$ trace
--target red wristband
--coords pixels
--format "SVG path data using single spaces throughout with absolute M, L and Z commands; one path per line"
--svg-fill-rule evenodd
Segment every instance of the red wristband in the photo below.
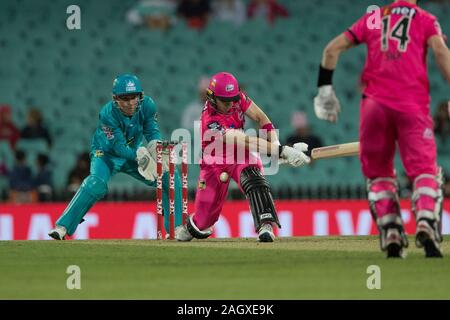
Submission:
M 264 125 L 263 124 L 262 129 L 269 131 L 275 130 L 275 128 L 272 123 L 268 123 Z

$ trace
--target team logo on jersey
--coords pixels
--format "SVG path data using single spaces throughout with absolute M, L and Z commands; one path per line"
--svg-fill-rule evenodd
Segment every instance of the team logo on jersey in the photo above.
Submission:
M 136 87 L 135 83 L 131 80 L 129 80 L 126 84 L 126 89 L 124 89 L 128 92 L 129 91 L 136 91 Z
M 102 150 L 95 150 L 94 156 L 97 157 L 102 157 L 104 154 Z
M 110 140 L 114 138 L 114 135 L 112 129 L 108 127 L 103 125 L 102 128 L 102 130 L 106 136 L 108 140 Z
M 211 130 L 215 132 L 223 132 L 224 130 L 222 126 L 221 126 L 219 122 L 215 121 L 213 122 L 208 124 L 207 127 Z
M 228 93 L 229 92 L 234 90 L 234 85 L 232 84 L 227 84 L 225 89 Z
M 424 130 L 423 137 L 423 138 L 428 139 L 432 139 L 433 137 L 433 130 L 429 128 L 427 128 Z

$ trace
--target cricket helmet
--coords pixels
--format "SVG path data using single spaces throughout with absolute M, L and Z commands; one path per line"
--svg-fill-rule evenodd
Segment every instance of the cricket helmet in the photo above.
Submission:
M 210 101 L 215 104 L 216 102 L 216 98 L 222 101 L 226 102 L 235 101 L 239 101 L 240 97 L 240 91 L 238 82 L 236 78 L 232 74 L 225 72 L 221 72 L 214 75 L 211 79 L 208 86 L 207 91 L 207 96 Z
M 114 79 L 112 91 L 113 95 L 120 96 L 120 95 L 137 94 L 142 94 L 143 92 L 141 84 L 139 80 L 135 75 L 131 74 L 121 74 Z

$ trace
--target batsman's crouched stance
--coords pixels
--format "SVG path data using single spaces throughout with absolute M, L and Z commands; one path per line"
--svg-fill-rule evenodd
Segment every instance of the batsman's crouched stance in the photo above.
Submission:
M 263 167 L 258 153 L 249 150 L 258 150 L 269 155 L 275 152 L 286 162 L 293 166 L 299 166 L 309 162 L 309 158 L 302 152 L 307 150 L 307 144 L 297 144 L 294 148 L 286 146 L 280 146 L 276 132 L 268 117 L 264 113 L 250 98 L 240 91 L 238 83 L 234 76 L 224 71 L 213 76 L 207 90 L 208 100 L 205 104 L 201 118 L 202 158 L 195 202 L 195 214 L 190 216 L 185 226 L 177 227 L 175 231 L 176 238 L 181 241 L 189 241 L 194 238 L 205 239 L 213 233 L 213 226 L 218 220 L 227 195 L 230 179 L 234 180 L 249 201 L 250 207 L 259 241 L 266 242 L 272 242 L 275 238 L 273 227 L 280 226 L 271 193 L 270 187 L 263 174 Z M 267 140 L 261 138 L 246 136 L 242 130 L 244 126 L 245 115 L 257 122 L 261 129 L 267 130 Z M 214 144 L 222 146 L 223 153 L 218 152 L 217 148 L 211 148 Z M 235 150 L 232 154 L 228 153 L 230 149 Z M 246 152 L 239 152 L 239 147 Z M 239 154 L 243 155 L 239 160 Z
M 161 140 L 156 113 L 156 106 L 152 99 L 144 94 L 138 79 L 135 75 L 124 74 L 117 77 L 113 84 L 113 99 L 101 109 L 98 126 L 92 140 L 91 153 L 90 175 L 85 179 L 77 192 L 61 216 L 56 222 L 56 227 L 49 232 L 49 236 L 58 240 L 62 240 L 68 235 L 73 235 L 78 225 L 82 222 L 84 217 L 90 208 L 108 193 L 108 182 L 115 173 L 125 173 L 129 175 L 151 187 L 156 187 L 156 141 Z M 175 225 L 180 225 L 182 208 L 181 201 L 181 182 L 179 174 L 175 170 Z M 169 200 L 168 156 L 164 158 L 163 169 L 164 173 L 162 182 L 163 188 L 163 211 L 169 213 Z M 169 231 L 169 214 L 165 214 L 165 229 Z M 147 146 L 142 145 L 143 136 L 149 142 Z

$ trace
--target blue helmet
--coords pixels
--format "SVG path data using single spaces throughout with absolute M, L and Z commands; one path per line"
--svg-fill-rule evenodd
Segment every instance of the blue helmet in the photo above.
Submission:
M 140 81 L 139 80 L 135 75 L 129 74 L 123 74 L 118 76 L 114 79 L 112 91 L 113 95 L 137 94 L 142 94 L 143 92 Z

